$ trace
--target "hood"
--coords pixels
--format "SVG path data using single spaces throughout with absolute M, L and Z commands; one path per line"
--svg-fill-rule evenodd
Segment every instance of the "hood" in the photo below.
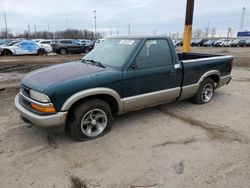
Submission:
M 32 72 L 25 76 L 22 80 L 22 84 L 30 88 L 34 89 L 38 91 L 42 91 L 46 88 L 50 86 L 67 80 L 76 79 L 80 77 L 84 77 L 92 75 L 101 72 L 108 68 L 104 68 L 100 67 L 94 65 L 83 63 L 80 61 L 75 61 L 77 62 L 73 62 L 57 65 L 52 66 L 40 69 Z

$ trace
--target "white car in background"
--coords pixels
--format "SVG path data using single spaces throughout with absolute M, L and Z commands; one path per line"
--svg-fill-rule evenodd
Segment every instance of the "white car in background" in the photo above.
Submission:
M 231 39 L 223 39 L 216 41 L 214 44 L 215 47 L 229 47 L 231 45 L 232 41 Z
M 79 43 L 84 46 L 85 45 L 87 45 L 90 41 L 86 39 L 79 39 Z
M 44 52 L 49 53 L 53 52 L 52 51 L 52 48 L 50 44 L 52 43 L 52 40 L 35 40 L 37 44 L 40 48 L 44 50 Z
M 106 40 L 107 39 L 98 39 L 95 41 L 94 48 L 98 46 L 98 45 Z
M 44 50 L 39 47 L 36 42 L 32 41 L 19 41 L 21 42 L 17 42 L 12 45 L 8 45 L 1 47 L 1 51 L 0 49 L 1 55 L 9 56 L 14 55 L 29 55 L 34 54 L 32 55 L 39 54 L 37 55 L 44 54 Z

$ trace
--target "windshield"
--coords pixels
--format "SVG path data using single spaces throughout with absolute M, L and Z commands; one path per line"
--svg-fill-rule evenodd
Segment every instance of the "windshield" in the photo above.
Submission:
M 91 60 L 96 61 L 101 63 L 105 66 L 117 67 L 121 67 L 125 62 L 132 51 L 139 42 L 139 40 L 137 39 L 108 39 L 101 43 L 85 56 L 84 56 L 83 60 Z
M 8 42 L 7 46 L 11 46 L 17 43 L 18 43 L 18 41 L 14 41 L 9 43 Z

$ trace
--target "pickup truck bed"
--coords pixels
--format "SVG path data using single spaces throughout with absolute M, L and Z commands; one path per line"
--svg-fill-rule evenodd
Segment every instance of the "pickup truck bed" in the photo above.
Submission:
M 232 56 L 228 55 L 229 56 L 221 55 L 208 54 L 194 53 L 178 53 L 178 57 L 183 67 L 183 71 L 182 86 L 183 87 L 180 99 L 183 99 L 188 98 L 194 94 L 193 91 L 197 91 L 200 83 L 203 79 L 207 77 L 208 75 L 213 74 L 213 78 L 216 83 L 215 89 L 216 89 L 228 83 L 231 79 L 230 73 L 232 69 L 233 62 L 232 61 Z
M 232 56 L 227 56 L 207 54 L 189 53 L 177 53 L 170 38 L 166 37 L 122 37 L 108 39 L 95 48 L 80 61 L 72 62 L 49 67 L 28 74 L 21 82 L 21 90 L 15 99 L 15 104 L 22 117 L 35 125 L 42 127 L 68 127 L 71 131 L 72 136 L 75 140 L 80 141 L 92 139 L 103 135 L 111 129 L 112 121 L 113 117 L 120 114 L 164 103 L 188 98 L 192 98 L 192 101 L 198 104 L 204 104 L 210 101 L 214 95 L 214 90 L 229 83 L 231 79 L 232 62 L 233 60 Z

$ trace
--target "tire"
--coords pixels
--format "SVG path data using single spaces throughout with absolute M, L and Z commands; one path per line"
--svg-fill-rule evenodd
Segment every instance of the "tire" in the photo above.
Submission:
M 110 106 L 104 101 L 99 99 L 90 99 L 92 100 L 85 101 L 81 103 L 74 108 L 70 114 L 70 118 L 68 122 L 69 129 L 72 137 L 75 141 L 85 141 L 94 139 L 104 135 L 110 131 L 112 127 L 113 117 L 112 115 Z
M 60 54 L 62 55 L 66 55 L 67 54 L 67 50 L 65 48 L 61 48 L 59 51 Z
M 191 99 L 193 103 L 198 104 L 204 104 L 210 102 L 213 96 L 215 88 L 215 84 L 214 81 L 210 78 L 206 78 L 206 79 L 202 81 L 198 90 L 194 97 Z
M 46 54 L 46 53 L 45 49 L 38 49 L 37 54 L 38 55 L 42 55 Z
M 86 54 L 90 52 L 90 48 L 85 48 L 84 51 L 85 55 Z
M 9 50 L 4 50 L 3 52 L 3 56 L 12 56 L 13 54 L 14 53 Z

